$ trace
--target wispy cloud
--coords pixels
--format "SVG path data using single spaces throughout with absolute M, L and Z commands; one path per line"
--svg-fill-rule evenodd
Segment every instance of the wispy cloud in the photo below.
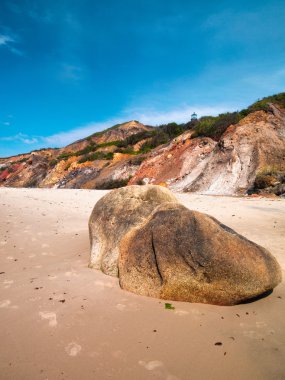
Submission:
M 18 133 L 18 134 L 12 136 L 0 137 L 0 141 L 21 142 L 25 144 L 34 144 L 38 142 L 38 139 L 34 137 L 31 137 L 27 135 L 22 133 Z
M 284 90 L 285 84 L 285 67 L 269 73 L 257 73 L 245 76 L 243 80 L 246 86 L 254 86 L 262 90 L 270 91 L 272 93 L 276 93 Z
M 14 42 L 14 39 L 11 37 L 7 35 L 0 35 L 0 46 L 9 44 L 10 42 Z
M 54 15 L 51 11 L 50 9 L 44 8 L 43 8 L 41 3 L 39 2 L 30 2 L 29 6 L 26 4 L 15 3 L 11 1 L 7 2 L 7 6 L 11 12 L 12 12 L 18 15 L 22 15 L 27 16 L 36 21 L 39 22 L 48 24 L 53 22 L 54 20 Z
M 64 146 L 69 144 L 73 142 L 88 136 L 96 132 L 103 130 L 123 121 L 120 119 L 112 119 L 105 122 L 92 122 L 66 132 L 62 132 L 49 136 L 40 138 L 47 144 L 55 146 Z
M 244 42 L 254 42 L 261 41 L 265 43 L 269 37 L 271 39 L 282 38 L 284 31 L 284 21 L 285 11 L 284 4 L 277 2 L 274 7 L 269 1 L 266 6 L 251 11 L 247 10 L 241 10 L 225 9 L 218 13 L 214 13 L 208 16 L 202 26 L 203 29 L 207 29 L 211 31 L 211 44 L 214 38 L 219 43 L 225 41 L 229 43 L 233 41 Z
M 160 111 L 144 108 L 136 108 L 126 111 L 126 115 L 128 115 L 128 118 L 138 120 L 144 124 L 156 125 L 168 123 L 172 122 L 183 123 L 189 121 L 193 112 L 197 112 L 198 117 L 208 115 L 212 115 L 214 116 L 224 112 L 229 111 L 235 110 L 235 108 L 228 105 L 222 105 L 207 107 L 196 105 L 183 105 L 183 106 L 170 110 L 164 111 Z
M 189 121 L 191 118 L 191 114 L 195 111 L 199 117 L 205 115 L 217 115 L 223 112 L 230 111 L 235 109 L 226 105 L 221 105 L 210 107 L 204 107 L 197 105 L 193 106 L 187 105 L 182 106 L 182 107 L 166 111 L 166 112 L 140 108 L 141 109 L 131 109 L 127 110 L 119 117 L 108 120 L 104 122 L 92 122 L 66 132 L 59 133 L 46 137 L 41 138 L 42 141 L 49 146 L 65 146 L 75 141 L 86 137 L 96 132 L 101 131 L 116 124 L 125 122 L 131 120 L 137 120 L 145 124 L 154 126 L 166 123 L 173 122 L 181 123 Z
M 83 68 L 77 65 L 68 64 L 64 63 L 65 64 L 62 64 L 60 75 L 61 79 L 68 81 L 76 82 L 82 79 L 83 77 L 83 72 L 84 72 Z
M 28 5 L 23 2 L 23 4 L 20 2 L 16 3 L 9 1 L 7 4 L 8 9 L 15 14 L 20 15 L 26 16 L 36 22 L 43 24 L 51 24 L 60 21 L 60 23 L 68 26 L 75 29 L 79 29 L 81 26 L 75 14 L 70 11 L 70 9 L 67 11 L 64 5 L 64 2 L 54 2 L 54 4 L 50 1 L 45 2 L 37 1 L 31 1 Z
M 16 47 L 15 46 L 15 45 L 17 42 L 16 38 L 11 35 L 5 34 L 0 34 L 0 47 L 5 47 L 11 52 L 14 54 L 21 56 L 25 55 L 24 54 L 23 52 Z
M 38 11 L 34 9 L 32 9 L 27 11 L 27 15 L 34 20 L 38 22 L 50 24 L 51 23 L 54 21 L 54 16 L 51 11 L 47 10 L 45 10 L 41 13 Z
M 0 137 L 0 141 L 20 142 L 22 143 L 31 145 L 36 144 L 37 147 L 62 147 L 88 136 L 94 133 L 108 128 L 116 124 L 132 120 L 137 120 L 145 124 L 154 126 L 171 122 L 183 123 L 189 121 L 194 110 L 198 115 L 198 117 L 208 115 L 217 115 L 224 112 L 235 110 L 235 108 L 225 105 L 219 105 L 210 107 L 206 107 L 197 105 L 183 105 L 183 106 L 166 111 L 161 111 L 145 108 L 141 108 L 125 110 L 119 117 L 106 120 L 102 122 L 91 122 L 65 132 L 61 132 L 48 136 L 31 136 L 21 133 L 19 133 L 13 136 Z

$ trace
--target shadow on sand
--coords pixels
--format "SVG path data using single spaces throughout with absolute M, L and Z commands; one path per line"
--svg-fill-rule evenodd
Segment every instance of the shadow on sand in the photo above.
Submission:
M 262 294 L 252 298 L 244 301 L 239 304 L 248 304 L 262 299 L 267 297 L 271 294 L 273 293 L 273 289 L 269 290 L 263 293 Z

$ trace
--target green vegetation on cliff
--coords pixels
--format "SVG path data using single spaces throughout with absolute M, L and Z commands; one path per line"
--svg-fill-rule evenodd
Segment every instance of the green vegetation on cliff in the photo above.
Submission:
M 201 137 L 209 137 L 218 141 L 229 126 L 237 124 L 242 119 L 251 113 L 257 111 L 262 110 L 266 112 L 271 112 L 270 102 L 285 109 L 285 93 L 281 93 L 275 95 L 269 96 L 257 101 L 245 109 L 239 111 L 224 113 L 217 116 L 203 116 L 197 120 L 190 121 L 186 123 L 178 124 L 174 122 L 160 125 L 150 130 L 143 131 L 132 135 L 121 141 L 113 141 L 97 144 L 92 141 L 92 137 L 96 136 L 100 136 L 109 131 L 117 128 L 124 124 L 117 124 L 103 131 L 95 133 L 87 138 L 89 144 L 81 150 L 75 152 L 63 153 L 50 163 L 50 167 L 52 167 L 61 160 L 66 160 L 71 157 L 80 157 L 77 163 L 83 163 L 87 161 L 102 160 L 111 160 L 114 153 L 110 152 L 98 152 L 99 148 L 114 146 L 118 148 L 113 152 L 134 155 L 138 155 L 147 153 L 157 147 L 167 143 L 187 130 L 193 130 L 192 138 Z M 134 151 L 134 145 L 141 141 L 144 141 L 139 151 Z

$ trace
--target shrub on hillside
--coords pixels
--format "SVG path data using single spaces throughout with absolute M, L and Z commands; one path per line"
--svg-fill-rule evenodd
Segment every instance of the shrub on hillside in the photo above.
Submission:
M 16 163 L 26 163 L 24 162 L 28 161 L 29 158 L 27 157 L 25 158 L 23 158 L 15 162 Z
M 71 157 L 75 155 L 76 154 L 69 152 L 71 153 L 64 153 L 58 156 L 57 159 L 58 161 L 65 160 L 66 160 Z
M 265 175 L 259 174 L 261 175 L 257 175 L 254 184 L 254 188 L 257 189 L 264 189 L 268 187 L 275 186 L 278 181 L 278 177 L 270 175 Z
M 187 126 L 185 129 L 185 124 L 178 124 L 174 122 L 166 124 L 164 124 L 159 126 L 159 128 L 164 134 L 168 136 L 169 139 L 172 139 L 183 133 L 187 128 L 188 130 Z
M 51 162 L 50 160 L 48 164 L 50 168 L 52 168 L 56 166 L 58 162 L 56 159 L 52 159 Z
M 121 141 L 117 140 L 116 141 L 112 141 L 98 144 L 96 147 L 96 149 L 99 148 L 111 146 L 120 146 Z
M 97 189 L 105 190 L 118 188 L 123 187 L 127 185 L 130 179 L 130 177 L 127 179 L 115 179 L 117 180 L 111 179 L 107 180 L 102 182 L 96 186 L 96 190 Z
M 233 112 L 231 113 L 225 113 L 215 117 L 211 116 L 208 116 L 200 118 L 196 125 L 194 135 L 193 133 L 192 138 L 199 137 L 210 137 L 216 140 L 218 140 L 228 127 L 237 123 L 241 120 L 243 116 L 238 112 Z
M 138 156 L 134 158 L 132 158 L 129 162 L 130 164 L 139 166 L 147 157 L 145 156 L 139 155 L 141 156 Z
M 113 158 L 113 153 L 109 152 L 110 153 L 99 152 L 95 152 L 84 156 L 78 160 L 78 163 L 83 163 L 88 161 L 103 160 L 112 160 Z
M 7 166 L 4 166 L 0 167 L 0 173 L 4 171 L 9 167 Z
M 266 97 L 254 103 L 250 106 L 249 106 L 247 110 L 250 112 L 253 112 L 259 110 L 263 110 L 267 112 L 271 109 L 270 108 L 269 103 L 273 103 L 285 108 L 285 93 L 280 93 L 270 96 Z
M 278 196 L 284 194 L 285 190 L 285 174 L 284 167 L 277 168 L 276 166 L 268 166 L 263 168 L 257 172 L 255 180 L 253 185 L 251 189 L 249 189 L 248 194 L 261 193 L 266 193 L 270 194 L 270 193 L 278 195 Z

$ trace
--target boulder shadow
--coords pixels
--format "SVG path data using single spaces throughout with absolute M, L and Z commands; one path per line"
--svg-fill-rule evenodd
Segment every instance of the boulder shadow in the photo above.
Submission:
M 240 302 L 240 304 L 249 304 L 257 301 L 267 297 L 273 293 L 273 289 L 271 289 L 257 296 L 244 301 Z

